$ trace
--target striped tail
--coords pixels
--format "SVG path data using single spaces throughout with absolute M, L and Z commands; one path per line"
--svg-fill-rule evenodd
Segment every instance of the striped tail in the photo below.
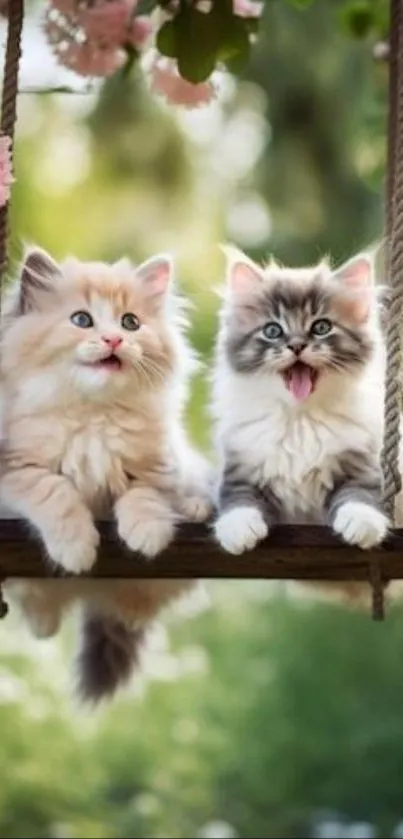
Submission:
M 77 692 L 83 701 L 95 704 L 102 700 L 111 698 L 117 689 L 128 682 L 134 670 L 139 663 L 139 655 L 145 639 L 145 627 L 130 628 L 123 622 L 117 619 L 92 612 L 86 614 L 84 618 L 81 645 L 77 660 Z

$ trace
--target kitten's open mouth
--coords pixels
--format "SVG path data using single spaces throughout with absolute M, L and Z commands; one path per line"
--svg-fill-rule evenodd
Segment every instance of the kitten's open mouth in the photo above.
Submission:
M 112 354 L 96 362 L 94 366 L 100 368 L 104 368 L 117 371 L 121 369 L 122 363 L 120 359 L 116 355 Z
M 287 388 L 298 402 L 307 399 L 316 388 L 319 372 L 305 363 L 297 361 L 283 373 L 285 383 Z

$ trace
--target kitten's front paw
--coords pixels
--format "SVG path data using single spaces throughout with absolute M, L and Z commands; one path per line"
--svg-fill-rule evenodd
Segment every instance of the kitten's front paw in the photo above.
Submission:
M 362 502 L 358 502 L 349 501 L 341 506 L 336 514 L 333 525 L 333 529 L 349 544 L 357 545 L 363 549 L 369 549 L 379 544 L 385 539 L 388 529 L 388 519 L 384 514 L 375 508 Z
M 151 559 L 164 550 L 174 538 L 174 526 L 172 520 L 165 518 L 141 520 L 135 518 L 133 515 L 120 516 L 118 519 L 118 531 L 120 538 L 124 541 L 131 551 L 140 553 L 147 558 Z
M 67 572 L 77 574 L 89 571 L 95 563 L 100 540 L 99 534 L 89 515 L 73 516 L 60 523 L 49 533 L 45 537 L 45 545 L 51 560 L 64 568 Z
M 251 550 L 262 540 L 268 536 L 269 529 L 259 509 L 252 506 L 246 506 L 242 507 L 235 507 L 229 511 L 221 515 L 215 524 L 215 535 L 222 548 L 231 554 L 238 555 L 246 551 Z
M 211 516 L 213 509 L 212 501 L 206 496 L 200 495 L 191 495 L 186 498 L 181 499 L 179 507 L 179 512 L 185 521 L 196 522 L 204 522 Z

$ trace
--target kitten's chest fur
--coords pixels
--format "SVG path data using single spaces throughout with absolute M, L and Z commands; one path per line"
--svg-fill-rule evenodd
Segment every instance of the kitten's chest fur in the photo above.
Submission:
M 354 429 L 351 436 L 342 420 L 333 420 L 328 425 L 323 419 L 313 418 L 308 415 L 302 415 L 286 419 L 283 424 L 265 427 L 258 435 L 250 453 L 257 484 L 264 490 L 268 484 L 280 499 L 289 519 L 323 521 L 323 508 L 326 497 L 341 473 L 343 452 L 348 451 L 350 441 L 351 448 L 362 450 L 368 442 L 368 436 L 364 429 Z M 259 458 L 259 448 L 264 457 Z
M 119 400 L 107 399 L 85 398 L 73 391 L 60 394 L 60 399 L 56 400 L 58 382 L 39 379 L 21 386 L 6 404 L 11 407 L 4 415 L 0 433 L 6 444 L 7 458 L 11 468 L 20 468 L 27 463 L 36 463 L 52 472 L 62 474 L 71 480 L 88 505 L 98 514 L 110 508 L 110 503 L 124 492 L 133 480 L 144 478 L 151 473 L 163 471 L 167 458 L 167 439 L 170 432 L 170 417 L 163 394 L 122 394 Z
M 109 423 L 107 417 L 91 419 L 84 424 L 73 420 L 67 421 L 65 441 L 60 462 L 60 471 L 72 480 L 80 493 L 89 504 L 97 506 L 106 495 L 114 496 L 123 491 L 127 484 L 127 474 L 125 470 L 125 445 L 117 425 Z
M 342 406 L 330 412 L 319 409 L 311 411 L 299 410 L 289 410 L 288 406 L 280 404 L 254 417 L 250 412 L 248 421 L 241 422 L 231 436 L 231 447 L 236 457 L 245 465 L 245 477 L 264 491 L 269 487 L 281 501 L 287 521 L 323 521 L 325 499 L 337 480 L 343 477 L 348 452 L 375 452 L 377 444 L 376 436 L 377 424 L 365 419 L 365 412 L 355 417 Z
M 148 470 L 154 470 L 159 460 L 162 442 L 162 436 L 158 421 L 144 415 L 114 410 L 116 411 L 101 411 L 82 420 L 72 417 L 66 419 L 65 437 L 60 464 L 60 471 L 72 480 L 80 493 L 92 507 L 98 508 L 103 503 L 119 496 L 126 490 L 132 480 L 140 477 Z

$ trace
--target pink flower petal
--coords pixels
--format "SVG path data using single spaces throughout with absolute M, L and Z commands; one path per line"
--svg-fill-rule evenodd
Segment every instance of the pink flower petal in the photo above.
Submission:
M 50 0 L 51 6 L 62 14 L 67 16 L 68 15 L 75 15 L 77 10 L 77 5 L 76 0 Z
M 85 77 L 105 77 L 113 74 L 124 64 L 125 54 L 123 48 L 128 22 L 135 5 L 135 0 L 100 0 L 93 6 L 78 5 L 76 0 L 52 0 L 45 17 L 44 29 L 55 56 L 64 66 Z
M 132 11 L 132 5 L 124 0 L 113 0 L 113 2 L 104 2 L 100 3 L 96 6 L 78 11 L 78 22 L 85 32 L 86 36 L 89 40 L 96 40 L 104 45 L 113 46 L 121 46 L 125 41 Z
M 6 135 L 2 135 L 0 138 L 0 208 L 6 205 L 10 198 L 11 190 L 11 186 L 14 181 L 14 178 L 12 172 L 11 149 L 11 139 Z
M 151 89 L 156 93 L 164 96 L 169 103 L 175 105 L 184 107 L 190 109 L 198 108 L 211 103 L 216 95 L 216 89 L 214 85 L 210 80 L 199 84 L 193 84 L 183 78 L 179 75 L 175 61 L 159 56 L 151 69 Z
M 64 65 L 68 68 L 85 77 L 106 77 L 114 74 L 124 64 L 124 53 L 115 48 L 101 49 L 89 43 L 77 44 L 72 43 L 58 56 Z
M 153 27 L 148 17 L 133 17 L 139 0 L 61 0 L 48 0 L 49 4 L 46 12 L 44 26 L 46 34 L 55 55 L 63 65 L 83 76 L 110 76 L 123 65 L 125 57 L 124 48 L 129 43 L 141 49 L 152 33 Z
M 254 0 L 233 0 L 233 10 L 235 15 L 246 18 L 258 18 L 262 15 L 263 7 L 263 3 L 259 2 L 254 2 Z
M 150 37 L 154 28 L 153 24 L 149 18 L 144 16 L 135 18 L 129 31 L 128 38 L 128 42 L 140 49 L 143 47 Z

